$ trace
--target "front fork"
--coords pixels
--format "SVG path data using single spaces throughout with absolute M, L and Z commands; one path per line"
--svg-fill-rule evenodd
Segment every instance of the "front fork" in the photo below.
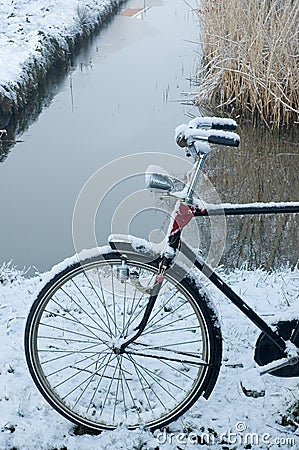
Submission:
M 147 324 L 164 280 L 164 274 L 172 265 L 180 245 L 180 241 L 181 229 L 191 220 L 194 215 L 194 208 L 180 203 L 175 215 L 170 233 L 168 239 L 168 244 L 162 256 L 157 275 L 155 277 L 154 283 L 150 290 L 150 296 L 142 318 L 138 326 L 133 330 L 137 332 L 127 339 L 119 346 L 114 348 L 114 353 L 119 354 L 124 353 L 126 348 L 140 336 L 144 330 Z M 122 257 L 122 263 L 117 270 L 118 278 L 120 279 L 128 277 L 129 270 L 126 264 L 126 258 L 124 254 Z
M 134 330 L 136 333 L 127 339 L 119 346 L 114 348 L 115 354 L 120 354 L 124 353 L 126 348 L 140 336 L 144 330 L 147 324 L 164 280 L 164 273 L 170 268 L 174 261 L 181 242 L 181 231 L 191 220 L 193 218 L 197 208 L 192 205 L 195 188 L 198 183 L 204 165 L 208 156 L 208 153 L 197 155 L 197 156 L 193 174 L 187 190 L 187 193 L 184 204 L 180 199 L 178 202 L 177 207 L 169 235 L 166 247 L 161 256 L 161 261 L 157 275 L 156 275 L 154 284 L 150 291 L 150 295 L 149 300 L 140 323 Z M 122 265 L 118 269 L 120 279 L 123 273 L 126 278 L 127 274 L 126 263 L 125 265 L 122 261 Z
M 164 273 L 167 267 L 162 265 L 163 259 L 161 265 L 160 263 L 158 274 L 156 275 L 153 287 L 151 288 L 149 300 L 146 307 L 142 318 L 140 324 L 133 330 L 137 332 L 130 337 L 129 337 L 118 347 L 114 347 L 114 351 L 116 354 L 120 354 L 124 353 L 126 348 L 140 336 L 144 330 L 148 322 L 150 316 L 155 304 L 156 300 L 158 296 L 164 280 Z

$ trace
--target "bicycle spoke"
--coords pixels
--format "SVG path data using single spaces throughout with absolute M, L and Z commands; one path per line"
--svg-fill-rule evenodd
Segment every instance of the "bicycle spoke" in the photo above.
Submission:
M 52 372 L 48 373 L 47 372 L 47 377 L 50 377 L 67 369 L 74 368 L 73 366 L 69 365 L 62 368 L 60 368 Z M 76 364 L 79 364 L 87 360 L 88 359 L 90 359 L 90 357 L 85 357 L 80 360 L 76 361 Z M 107 353 L 102 357 L 104 358 L 108 353 Z M 94 355 L 96 355 L 99 353 L 95 352 Z M 57 359 L 52 359 L 51 362 L 55 360 Z M 88 370 L 83 370 L 86 371 Z
M 126 418 L 126 420 L 128 416 L 127 413 L 127 409 L 125 393 L 124 385 L 124 381 L 123 379 L 125 378 L 123 373 L 122 364 L 122 359 L 120 359 L 119 364 L 120 368 L 121 384 L 122 393 L 124 405 L 124 410 Z
M 182 303 L 175 308 L 168 312 L 159 319 L 155 321 L 153 321 L 157 314 L 155 314 L 155 316 L 151 317 L 147 324 L 147 326 L 153 327 L 154 326 L 158 323 L 163 320 L 169 316 L 173 316 L 182 308 L 186 305 L 186 303 Z M 159 312 L 163 310 L 165 308 L 165 304 L 161 307 Z M 181 319 L 181 317 L 179 317 L 175 320 L 180 321 Z M 192 312 L 191 315 L 193 315 Z
M 166 334 L 170 333 L 186 331 L 195 332 L 198 328 L 198 326 L 188 326 L 177 328 L 164 328 L 166 327 L 162 325 L 158 327 L 151 331 L 151 334 Z M 142 334 L 146 334 L 148 333 L 144 333 Z
M 72 393 L 80 387 L 92 377 L 98 373 L 101 369 L 104 366 L 100 366 L 100 368 L 98 368 L 95 370 L 85 379 L 78 385 L 70 391 L 65 395 L 61 398 L 64 400 Z M 80 369 L 74 374 L 70 376 L 66 379 L 61 382 L 57 385 L 56 384 L 55 389 L 68 381 L 69 381 L 75 377 L 82 372 L 87 371 L 88 368 L 95 364 L 95 361 L 94 361 L 82 369 Z
M 179 292 L 178 289 L 177 289 L 169 299 L 168 299 L 166 303 L 164 302 L 162 302 L 161 308 L 157 310 L 150 318 L 148 322 L 149 325 L 152 321 L 153 321 L 155 317 L 161 313 L 161 311 L 165 310 L 165 306 L 173 299 L 175 295 Z M 163 295 L 163 291 L 165 287 L 165 285 L 169 282 L 165 281 L 164 281 L 162 285 L 160 290 L 159 295 L 161 298 Z
M 129 316 L 129 318 L 127 323 L 123 330 L 123 334 L 125 335 L 127 333 L 132 322 L 135 318 L 134 317 L 135 307 L 134 307 L 136 299 L 137 289 L 138 288 L 134 287 L 134 293 L 133 298 L 131 302 L 130 310 L 128 314 Z M 137 308 L 140 303 L 142 296 L 141 296 L 138 301 L 136 307 Z
M 125 327 L 126 315 L 126 291 L 127 283 L 125 280 L 124 284 L 123 297 L 123 315 L 122 326 L 122 330 L 123 330 L 121 334 L 123 336 L 124 331 Z
M 87 275 L 85 270 L 84 273 L 84 274 L 93 291 L 98 299 L 102 305 L 105 312 L 106 312 L 107 324 L 105 324 L 108 328 L 110 332 L 110 336 L 112 336 L 112 331 L 110 326 L 109 317 L 109 313 L 105 303 L 104 297 L 105 299 L 104 293 L 102 288 L 102 293 L 103 298 L 100 297 L 97 291 L 94 286 L 91 282 L 89 277 Z M 99 275 L 98 270 L 97 268 L 98 278 L 99 280 Z M 105 323 L 102 318 L 100 319 Z M 100 286 L 102 287 L 102 285 Z
M 62 358 L 71 356 L 71 354 L 66 353 L 68 354 L 64 355 L 55 358 L 49 359 L 51 360 L 41 361 L 41 363 L 44 367 L 46 363 L 47 364 L 48 364 L 52 362 L 56 361 L 56 362 L 62 359 Z M 77 360 L 77 365 L 78 364 L 87 360 L 90 360 L 91 358 L 90 354 L 89 356 L 87 356 L 78 361 Z M 92 353 L 90 353 L 94 356 L 98 355 L 98 354 L 97 350 L 96 352 Z M 66 367 L 70 368 L 71 366 L 69 365 Z M 46 375 L 49 376 L 51 376 L 51 374 Z M 80 354 L 79 352 L 78 354 Z
M 118 400 L 119 387 L 121 374 L 120 373 L 120 366 L 121 362 L 120 362 L 122 358 L 120 357 L 118 357 L 117 360 L 118 371 L 118 375 L 116 389 L 116 393 L 114 403 L 113 413 L 112 420 L 115 421 L 115 417 L 117 404 Z
M 148 349 L 153 349 L 160 350 L 162 351 L 185 356 L 189 356 L 194 358 L 202 360 L 202 357 L 197 353 L 199 352 L 193 353 L 174 349 L 164 348 L 167 346 L 150 346 L 150 345 L 138 342 L 134 342 L 134 345 L 139 345 L 147 348 Z M 208 365 L 206 362 L 202 361 L 202 364 Z M 145 353 L 144 356 L 147 356 L 147 353 Z
M 135 401 L 135 400 L 133 396 L 132 391 L 129 385 L 128 381 L 124 375 L 124 380 L 126 384 L 127 389 L 133 405 L 134 410 L 136 411 L 139 419 L 141 419 L 140 413 Z M 127 416 L 127 410 L 126 412 L 126 418 Z
M 201 340 L 195 340 L 191 341 L 188 341 L 176 342 L 168 344 L 164 344 L 163 347 L 163 348 L 177 346 L 182 345 L 186 345 L 190 344 L 197 343 L 201 342 Z M 151 349 L 160 349 L 162 348 L 158 345 L 153 345 L 148 347 Z
M 81 326 L 82 324 L 80 323 L 82 322 L 77 319 L 73 319 L 57 313 L 54 313 L 46 309 L 45 308 L 44 313 L 50 314 L 51 319 L 54 317 L 58 317 L 64 320 L 65 321 L 76 323 L 76 324 Z M 88 323 L 87 329 L 90 331 L 94 330 L 99 331 L 100 331 L 98 327 L 93 326 L 89 324 Z M 90 337 L 93 337 L 94 339 L 97 338 L 98 340 L 98 335 L 94 333 L 92 334 L 94 335 Z M 54 303 L 56 303 L 55 300 Z
M 104 407 L 108 398 L 112 385 L 115 378 L 115 376 L 117 369 L 117 364 L 114 369 L 113 375 L 112 375 L 108 390 L 105 397 L 103 405 L 102 404 L 102 408 L 101 415 L 104 409 Z M 119 355 L 115 355 L 115 357 L 119 357 Z
M 160 360 L 159 361 L 159 362 L 178 373 L 181 377 L 182 375 L 190 380 L 193 380 L 193 378 L 186 373 L 186 372 L 182 370 L 182 367 L 179 368 L 172 365 L 163 358 L 159 357 L 155 358 Z M 175 360 L 176 363 L 180 363 L 180 367 L 181 366 L 185 364 L 178 360 Z M 134 355 L 138 356 L 139 355 L 132 352 L 131 354 Z M 148 356 L 146 355 L 142 355 L 146 358 Z
M 64 337 L 48 336 L 44 335 L 46 336 L 39 336 L 39 339 L 52 340 L 59 341 L 63 341 L 66 343 L 72 342 L 83 343 L 98 343 L 99 339 L 93 341 L 91 340 L 86 341 L 77 339 L 68 338 Z
M 188 317 L 192 317 L 195 315 L 191 312 L 185 316 L 176 318 L 170 322 L 167 322 L 167 326 L 171 325 L 175 323 L 180 322 L 183 320 L 190 318 Z M 148 330 L 148 322 L 147 325 L 143 333 L 142 333 L 143 335 L 150 334 L 152 333 L 152 329 L 150 328 Z M 155 322 L 155 324 L 166 319 L 164 318 L 168 316 L 165 316 Z M 157 329 L 164 328 L 165 325 L 161 324 L 159 327 L 154 329 L 155 332 Z M 151 327 L 154 325 L 154 324 L 151 324 Z
M 107 323 L 110 333 L 111 337 L 113 334 L 110 324 L 110 320 L 114 321 L 113 320 L 112 316 L 111 316 L 105 301 L 105 297 L 103 288 L 100 275 L 99 273 L 99 269 L 97 266 L 97 277 L 99 282 L 100 288 L 102 295 L 102 305 L 106 315 Z
M 74 334 L 79 336 L 83 336 L 84 338 L 88 338 L 89 336 L 85 334 L 78 332 L 65 328 L 60 327 L 52 325 L 53 324 L 47 324 L 43 322 L 40 322 L 39 326 L 44 326 L 49 328 L 53 330 L 56 330 L 61 331 L 67 333 Z M 99 336 L 96 336 L 97 340 L 106 345 L 106 342 L 98 337 Z M 91 335 L 92 339 L 96 339 L 92 336 Z M 67 339 L 66 337 L 65 339 Z
M 135 312 L 140 305 L 142 300 L 144 300 L 145 296 L 145 292 L 144 294 L 143 292 L 139 299 L 134 308 L 134 310 L 132 306 L 131 316 L 126 327 L 124 331 L 127 332 L 132 322 L 137 320 L 138 316 L 139 317 L 144 313 L 143 308 L 140 309 L 134 317 L 134 314 Z M 147 284 L 145 287 L 147 288 L 152 282 L 155 276 L 153 273 Z M 137 288 L 135 286 L 135 292 Z M 134 294 L 135 297 L 135 293 Z
M 120 334 L 121 334 L 119 328 L 117 324 L 116 306 L 115 291 L 115 286 L 114 273 L 112 267 L 111 269 L 111 285 L 112 289 L 113 307 L 114 321 L 115 331 L 115 335 Z
M 140 369 L 148 374 L 150 378 L 154 380 L 173 400 L 177 400 L 176 399 L 160 382 L 155 379 L 155 377 L 160 379 L 164 381 L 168 384 L 172 385 L 172 386 L 177 388 L 180 390 L 184 391 L 184 389 L 173 383 L 167 378 L 165 378 L 158 374 L 146 368 L 145 367 L 144 365 L 137 363 L 134 359 L 134 364 L 140 368 Z
M 129 356 L 130 360 L 133 365 L 137 376 L 139 380 L 140 384 L 142 388 L 142 391 L 151 410 L 153 413 L 153 409 L 145 388 L 141 379 L 140 376 L 142 377 L 150 389 L 152 388 L 150 386 L 146 379 L 144 379 L 132 357 L 131 359 L 129 354 Z M 163 406 L 163 404 L 158 396 L 157 397 L 158 399 L 162 406 Z M 156 395 L 155 392 L 154 394 Z M 165 406 L 164 407 L 165 409 Z
M 104 368 L 104 370 L 101 376 L 100 377 L 96 387 L 90 401 L 88 406 L 87 411 L 88 412 L 91 406 L 94 401 L 95 396 L 99 389 L 99 387 L 103 379 L 104 377 L 105 379 L 105 374 L 107 370 L 108 367 L 110 367 L 111 359 L 112 361 L 117 357 L 111 353 L 109 356 L 109 358 L 108 362 Z
M 109 333 L 109 327 L 108 329 L 107 325 L 94 307 L 87 298 L 85 294 L 83 293 L 82 289 L 79 288 L 74 280 L 75 279 L 71 279 L 72 282 L 78 290 L 87 303 L 90 307 L 95 313 L 99 319 L 105 326 L 108 330 Z M 87 316 L 94 322 L 99 326 L 99 324 L 90 314 L 85 311 L 84 311 Z M 81 308 L 81 302 L 79 302 L 79 304 L 72 298 L 74 297 L 70 297 L 73 302 L 80 308 Z M 102 327 L 101 326 L 101 331 L 104 331 Z M 62 287 L 61 290 L 63 291 Z
M 75 301 L 73 297 L 68 294 L 61 288 L 61 291 L 71 299 L 71 301 L 75 303 L 86 315 L 88 317 L 94 322 L 97 326 L 98 331 L 103 331 L 103 330 L 95 320 L 95 319 L 88 314 L 82 307 L 82 304 Z M 66 311 L 66 312 L 69 316 L 73 318 L 73 320 L 77 322 L 77 323 L 90 331 L 90 330 L 89 326 L 84 323 L 81 322 L 83 321 L 79 321 L 74 315 L 69 312 L 71 311 Z M 59 302 L 55 300 L 55 297 L 52 298 L 53 302 L 55 303 L 63 309 L 63 308 L 59 303 Z M 96 336 L 97 336 L 95 332 L 94 334 L 91 329 L 91 332 Z
M 45 366 L 45 365 L 50 363 L 56 361 L 62 360 L 64 358 L 72 355 L 74 353 L 67 353 L 64 355 L 58 356 L 54 358 L 52 358 L 48 360 L 41 361 L 41 365 Z M 83 360 L 90 359 L 90 356 L 88 356 L 83 359 Z M 98 351 L 96 351 L 92 354 L 97 355 L 98 353 Z M 80 353 L 79 351 L 78 353 Z
M 76 406 L 81 398 L 82 398 L 87 389 L 90 385 L 94 379 L 97 373 L 95 371 L 90 378 L 84 389 L 83 389 L 81 393 L 74 403 L 74 406 Z M 106 356 L 108 355 L 105 355 L 104 359 L 103 357 L 103 363 Z M 109 363 L 108 363 L 106 367 L 110 366 L 109 365 Z
M 157 355 L 144 353 L 140 353 L 132 351 L 126 351 L 126 354 L 128 354 L 142 357 L 147 358 L 151 358 L 153 359 L 171 361 L 182 364 L 187 364 L 200 367 L 205 366 L 209 366 L 209 364 L 205 362 L 201 361 L 195 361 L 183 359 L 173 358 L 163 355 Z

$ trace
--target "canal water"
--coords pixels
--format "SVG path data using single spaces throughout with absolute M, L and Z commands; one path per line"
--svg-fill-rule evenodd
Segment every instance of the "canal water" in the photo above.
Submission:
M 191 106 L 181 105 L 182 92 L 190 92 L 190 79 L 195 71 L 198 52 L 198 21 L 191 9 L 183 0 L 132 0 L 125 3 L 122 10 L 103 29 L 76 58 L 70 71 L 61 81 L 61 73 L 57 73 L 57 79 L 51 79 L 51 93 L 45 100 L 45 105 L 38 118 L 18 139 L 24 141 L 15 145 L 0 166 L 1 216 L 0 227 L 1 249 L 1 261 L 12 261 L 19 267 L 35 266 L 42 271 L 48 269 L 57 262 L 74 253 L 72 237 L 72 214 L 78 196 L 83 185 L 95 171 L 112 160 L 132 153 L 149 152 L 177 152 L 173 139 L 175 127 L 184 119 Z M 104 243 L 110 230 L 107 225 L 99 239 L 99 243 Z M 124 10 L 141 9 L 140 13 L 127 15 Z
M 136 176 L 136 167 L 133 178 L 127 166 L 134 166 L 135 160 L 131 155 L 152 152 L 157 155 L 146 156 L 144 162 L 169 162 L 157 156 L 163 153 L 172 154 L 176 167 L 185 164 L 174 158 L 184 156 L 183 151 L 174 145 L 174 127 L 200 112 L 190 103 L 191 93 L 197 89 L 191 82 L 200 59 L 198 18 L 184 0 L 132 0 L 125 3 L 122 9 L 75 58 L 66 74 L 58 71 L 52 76 L 37 119 L 32 124 L 29 116 L 23 133 L 16 137 L 23 142 L 15 144 L 0 165 L 1 214 L 0 229 L 1 252 L 0 261 L 7 262 L 11 260 L 19 267 L 35 267 L 40 271 L 48 270 L 52 265 L 79 250 L 74 244 L 72 234 L 74 208 L 94 176 L 98 179 L 108 175 L 100 170 L 107 164 L 112 178 L 123 162 L 126 166 L 127 183 L 118 185 L 94 212 L 96 244 L 103 245 L 111 231 L 111 219 L 114 209 L 121 205 L 124 211 L 124 198 L 130 197 L 134 191 L 143 189 L 143 176 Z M 274 136 L 265 130 L 253 131 L 249 126 L 240 128 L 242 146 L 238 149 L 216 149 L 209 163 L 207 173 L 222 200 L 230 202 L 275 201 L 298 200 L 298 135 Z M 234 218 L 227 221 L 227 239 L 222 262 L 231 265 L 242 265 L 250 259 L 250 266 L 276 267 L 282 264 L 297 264 L 297 219 L 292 216 L 265 218 Z M 124 222 L 124 231 L 144 237 L 153 237 L 152 229 L 159 235 L 160 221 L 165 226 L 165 214 L 149 206 L 143 217 L 136 214 L 129 228 Z M 108 166 L 117 158 L 125 158 L 116 166 Z M 117 231 L 123 231 L 119 219 Z M 208 220 L 203 219 L 203 227 L 208 226 Z

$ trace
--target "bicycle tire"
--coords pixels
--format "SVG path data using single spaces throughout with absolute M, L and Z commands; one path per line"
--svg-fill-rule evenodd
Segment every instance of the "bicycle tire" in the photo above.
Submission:
M 152 429 L 160 428 L 175 420 L 187 411 L 202 394 L 207 399 L 216 383 L 220 367 L 222 346 L 221 334 L 212 305 L 206 294 L 192 278 L 184 276 L 182 270 L 176 267 L 168 271 L 148 323 L 142 335 L 134 342 L 130 344 L 123 355 L 117 355 L 114 350 L 116 343 L 123 339 L 122 335 L 130 334 L 140 321 L 146 300 L 146 289 L 157 272 L 159 261 L 136 252 L 126 253 L 131 278 L 123 283 L 118 279 L 116 273 L 121 264 L 121 253 L 110 251 L 98 257 L 94 257 L 72 264 L 53 277 L 40 292 L 33 304 L 28 317 L 25 330 L 25 354 L 30 373 L 38 389 L 51 406 L 70 421 L 92 432 L 115 429 L 118 425 L 124 425 L 131 429 L 142 427 Z M 130 281 L 135 277 L 134 284 Z

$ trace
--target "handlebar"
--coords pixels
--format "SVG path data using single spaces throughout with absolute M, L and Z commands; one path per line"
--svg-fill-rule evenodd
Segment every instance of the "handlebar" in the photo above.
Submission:
M 222 132 L 222 134 L 219 130 L 217 133 L 213 133 L 208 136 L 208 142 L 212 144 L 215 144 L 229 146 L 238 147 L 240 142 L 240 138 L 238 134 L 237 133 L 229 132 Z M 199 138 L 201 139 L 200 135 Z
M 198 117 L 191 120 L 188 125 L 183 124 L 176 128 L 176 143 L 181 147 L 186 147 L 187 156 L 192 154 L 207 153 L 210 151 L 209 144 L 215 144 L 229 146 L 238 147 L 240 142 L 240 138 L 238 134 L 231 131 L 236 129 L 238 124 L 233 120 L 224 118 L 208 117 Z

